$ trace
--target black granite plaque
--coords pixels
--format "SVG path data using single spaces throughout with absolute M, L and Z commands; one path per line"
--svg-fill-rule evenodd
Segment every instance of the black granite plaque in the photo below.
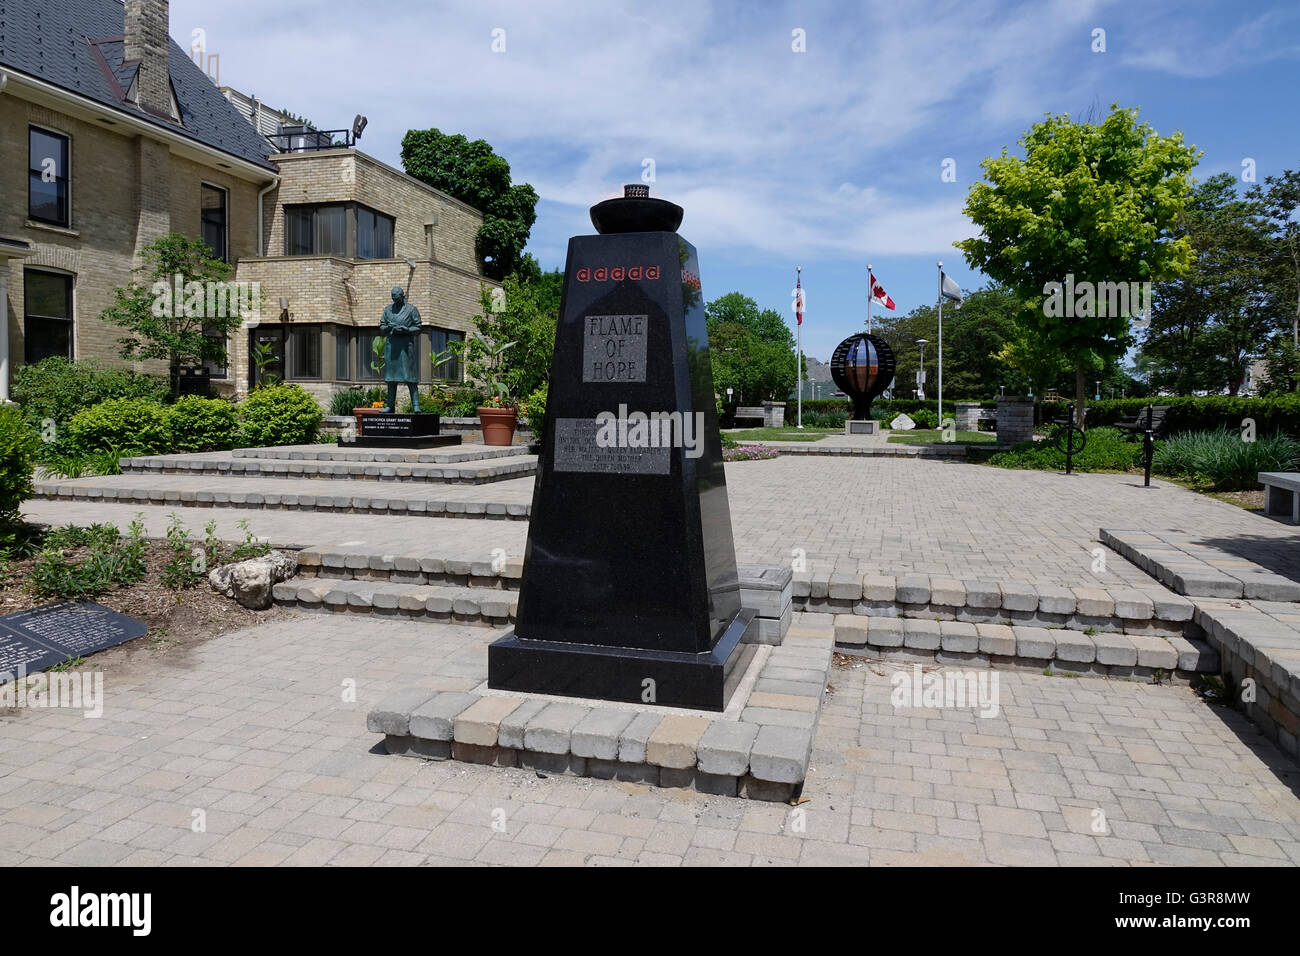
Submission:
M 378 412 L 362 414 L 360 433 L 352 441 L 344 440 L 341 444 L 357 447 L 381 447 L 424 448 L 460 444 L 462 438 L 458 435 L 440 435 L 440 416 L 435 413 L 398 413 Z
M 752 612 L 742 612 L 696 251 L 673 231 L 643 231 L 571 238 L 548 397 L 548 416 L 536 478 L 515 631 L 489 648 L 489 685 L 496 688 L 717 710 L 725 709 L 725 684 Z M 601 442 L 600 423 L 613 415 L 629 419 L 639 414 L 689 420 L 691 428 L 666 447 Z
M 20 670 L 30 673 L 115 646 L 143 635 L 148 629 L 144 623 L 92 602 L 60 602 L 0 617 L 0 684 L 13 680 Z

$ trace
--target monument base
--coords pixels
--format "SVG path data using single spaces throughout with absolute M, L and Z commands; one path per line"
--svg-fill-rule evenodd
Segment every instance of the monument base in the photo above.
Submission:
M 746 656 L 742 639 L 757 613 L 752 609 L 740 609 L 710 652 L 699 654 L 528 640 L 516 636 L 513 629 L 488 647 L 488 683 L 491 689 L 719 711 L 725 710 L 734 682 L 729 679 L 739 672 L 737 666 Z
M 860 435 L 875 435 L 879 430 L 879 420 L 847 420 L 845 427 L 845 436 Z
M 460 444 L 462 438 L 458 435 L 440 435 L 440 416 L 435 413 L 405 413 L 373 412 L 361 416 L 360 433 L 352 440 L 340 441 L 341 445 L 364 448 L 426 448 Z

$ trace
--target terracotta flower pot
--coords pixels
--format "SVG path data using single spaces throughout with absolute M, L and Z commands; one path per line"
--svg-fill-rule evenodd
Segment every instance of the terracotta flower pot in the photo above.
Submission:
M 362 416 L 384 411 L 384 409 L 367 406 L 365 407 L 354 407 L 352 411 L 355 419 L 356 427 L 356 435 L 359 437 L 362 433 Z
M 517 410 L 513 408 L 479 407 L 478 412 L 484 444 L 488 445 L 511 446 L 517 425 Z

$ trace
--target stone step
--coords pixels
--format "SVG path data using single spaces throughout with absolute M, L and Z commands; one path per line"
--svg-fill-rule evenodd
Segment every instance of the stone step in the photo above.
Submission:
M 35 482 L 34 498 L 151 504 L 178 507 L 286 510 L 341 513 L 526 520 L 531 509 L 532 478 L 512 479 L 483 486 L 454 483 L 431 486 L 423 482 L 381 482 L 349 478 L 321 481 L 309 479 L 166 474 L 126 475 Z
M 829 444 L 797 442 L 742 442 L 742 444 L 760 444 L 764 447 L 785 455 L 794 455 L 865 457 L 913 457 L 951 459 L 965 459 L 967 455 L 967 446 L 963 444 L 913 445 L 884 443 L 855 445 L 845 444 Z
M 1194 597 L 1221 598 L 1242 598 L 1271 601 L 1300 602 L 1300 558 L 1296 557 L 1294 536 L 1280 537 L 1273 541 L 1238 542 L 1237 547 L 1260 551 L 1268 556 L 1263 559 L 1290 572 L 1289 577 L 1204 540 L 1203 536 L 1173 531 L 1103 530 L 1098 533 L 1100 541 L 1175 592 Z
M 493 588 L 405 584 L 397 582 L 299 576 L 274 585 L 273 595 L 276 605 L 307 610 L 400 616 L 437 622 L 499 626 L 514 620 L 518 597 L 515 593 Z
M 526 453 L 520 446 L 461 445 L 445 448 L 390 450 L 345 448 L 335 444 L 312 444 L 281 446 L 238 448 L 228 453 L 233 458 L 261 458 L 312 461 L 397 462 L 436 464 L 518 457 Z
M 1164 636 L 1182 636 L 1193 615 L 1193 602 L 1153 584 L 1151 588 L 1049 587 L 1020 582 L 972 581 L 917 574 L 893 575 L 803 571 L 794 573 L 793 596 L 796 610 L 819 613 L 942 619 L 980 623 L 1109 630 Z
M 352 479 L 373 481 L 480 484 L 531 476 L 537 471 L 536 456 L 518 455 L 479 460 L 470 459 L 437 463 L 419 463 L 404 461 L 318 460 L 261 457 L 240 458 L 225 453 L 186 455 L 165 455 L 125 458 L 118 460 L 124 474 L 174 474 L 194 476 L 291 478 L 296 479 Z
M 853 614 L 834 615 L 836 648 L 874 658 L 928 664 L 1027 670 L 1071 675 L 1151 680 L 1161 674 L 1187 680 L 1201 673 L 1217 673 L 1221 655 L 1208 643 L 1198 639 L 1136 635 L 1029 626 L 875 617 Z

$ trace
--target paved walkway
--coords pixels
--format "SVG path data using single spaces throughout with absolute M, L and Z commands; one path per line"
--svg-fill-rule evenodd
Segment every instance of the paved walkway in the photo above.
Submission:
M 1100 527 L 1182 530 L 1250 561 L 1268 555 L 1267 566 L 1300 581 L 1300 529 L 1159 480 L 1143 489 L 1140 476 L 1011 471 L 966 463 L 904 459 L 782 457 L 766 461 L 729 463 L 727 473 L 738 559 L 747 564 L 789 564 L 801 554 L 811 569 L 892 574 L 919 573 L 965 580 L 1017 581 L 1046 586 L 1148 587 L 1155 579 L 1107 550 L 1104 567 L 1094 572 Z M 246 516 L 253 531 L 277 543 L 327 546 L 346 542 L 375 543 L 384 552 L 415 553 L 422 547 L 488 555 L 496 548 L 521 556 L 526 536 L 526 522 L 312 513 L 287 510 L 202 509 L 39 499 L 23 507 L 29 518 L 59 524 L 111 520 L 124 527 L 136 512 L 145 512 L 151 532 L 162 533 L 169 513 L 176 509 L 193 529 L 215 518 L 223 532 L 235 533 L 235 522 Z M 249 490 L 260 483 L 281 494 L 297 484 L 312 493 L 329 493 L 346 484 L 372 496 L 411 496 L 411 483 L 229 478 L 220 484 Z M 440 486 L 438 495 L 455 500 L 531 502 L 531 477 L 478 486 Z M 200 477 L 160 476 L 179 487 L 216 487 Z M 107 479 L 128 488 L 139 475 Z M 1294 555 L 1289 565 L 1277 555 Z
M 889 670 L 859 664 L 834 669 L 801 808 L 627 784 L 381 755 L 365 725 L 366 710 L 388 691 L 461 666 L 467 675 L 423 682 L 433 689 L 461 689 L 492 633 L 489 629 L 310 615 L 215 637 L 197 646 L 164 651 L 129 645 L 95 657 L 105 673 L 106 703 L 100 720 L 66 710 L 26 710 L 0 716 L 0 866 L 29 863 L 102 864 L 758 864 L 1300 864 L 1299 773 L 1232 711 L 1205 705 L 1185 688 L 999 673 L 1000 715 L 978 719 L 971 710 L 893 710 Z

